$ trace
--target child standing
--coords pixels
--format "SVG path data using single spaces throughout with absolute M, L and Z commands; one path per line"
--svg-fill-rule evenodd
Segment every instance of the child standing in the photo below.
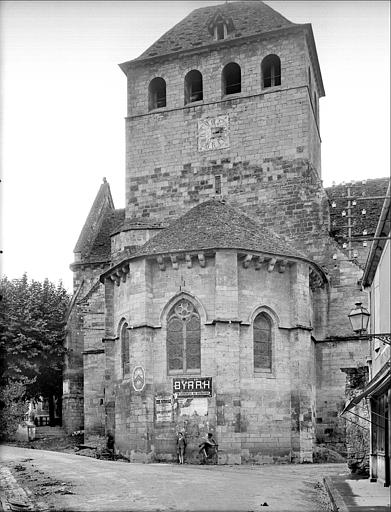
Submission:
M 179 462 L 179 464 L 184 464 L 184 456 L 186 448 L 186 440 L 184 434 L 181 432 L 178 433 L 177 442 L 177 450 Z

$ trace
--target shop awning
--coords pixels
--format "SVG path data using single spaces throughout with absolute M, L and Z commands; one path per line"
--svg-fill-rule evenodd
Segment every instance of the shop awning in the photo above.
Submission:
M 390 365 L 390 361 L 384 365 L 381 371 L 376 374 L 374 378 L 370 381 L 364 389 L 363 392 L 355 397 L 348 403 L 340 414 L 341 415 L 347 412 L 359 403 L 363 398 L 372 396 L 379 393 L 381 389 L 386 387 L 387 385 L 390 386 L 391 380 Z

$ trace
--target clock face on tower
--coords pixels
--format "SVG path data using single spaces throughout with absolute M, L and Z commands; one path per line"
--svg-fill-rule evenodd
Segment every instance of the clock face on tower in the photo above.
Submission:
M 229 115 L 224 115 L 213 118 L 204 119 L 198 121 L 198 151 L 204 151 L 228 148 L 229 146 Z

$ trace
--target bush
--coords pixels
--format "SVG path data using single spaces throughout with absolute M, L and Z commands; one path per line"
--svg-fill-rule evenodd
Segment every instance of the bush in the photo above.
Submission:
M 19 424 L 23 422 L 27 409 L 25 398 L 25 394 L 26 384 L 20 381 L 10 381 L 0 388 L 0 440 L 6 440 L 13 439 L 14 436 Z

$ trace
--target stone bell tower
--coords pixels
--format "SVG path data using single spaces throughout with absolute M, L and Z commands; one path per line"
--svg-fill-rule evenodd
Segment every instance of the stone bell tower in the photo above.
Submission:
M 226 3 L 216 7 L 205 7 L 195 10 L 165 34 L 138 58 L 120 65 L 128 80 L 128 109 L 126 123 L 127 157 L 126 180 L 126 217 L 165 221 L 216 195 L 229 196 L 231 203 L 262 218 L 265 223 L 277 231 L 293 236 L 307 236 L 308 230 L 323 229 L 325 196 L 320 183 L 321 170 L 318 98 L 325 96 L 311 24 L 294 24 L 261 1 Z M 309 217 L 311 225 L 303 225 L 303 217 Z

